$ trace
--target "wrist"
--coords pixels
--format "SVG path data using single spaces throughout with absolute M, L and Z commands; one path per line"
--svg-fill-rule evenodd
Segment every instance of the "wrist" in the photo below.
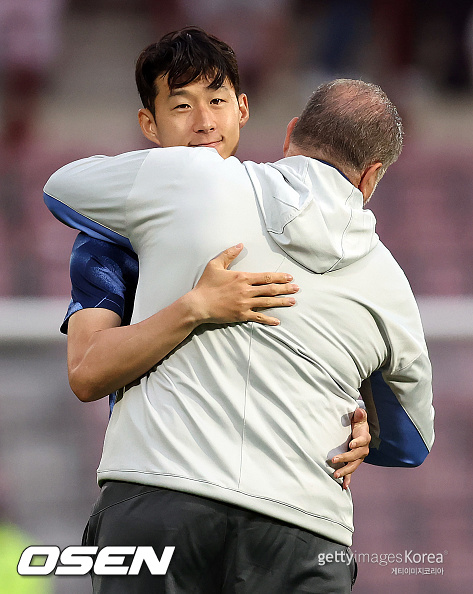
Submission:
M 183 312 L 183 317 L 188 324 L 192 325 L 193 329 L 206 322 L 210 319 L 205 302 L 201 297 L 197 289 L 194 289 L 189 292 L 179 299 Z

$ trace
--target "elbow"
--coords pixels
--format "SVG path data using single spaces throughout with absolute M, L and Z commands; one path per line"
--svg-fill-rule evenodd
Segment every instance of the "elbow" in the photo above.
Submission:
M 401 456 L 396 459 L 392 460 L 392 466 L 404 467 L 409 468 L 415 468 L 420 466 L 424 461 L 427 455 L 423 456 Z
M 421 465 L 425 460 L 428 454 L 429 454 L 429 450 L 425 447 L 425 448 L 420 449 L 414 453 L 409 456 L 406 456 L 405 461 L 406 459 L 406 465 L 410 467 L 417 467 Z
M 414 468 L 420 466 L 424 461 L 429 453 L 429 449 L 423 443 L 414 448 L 404 449 L 393 446 L 392 444 L 382 443 L 379 448 L 370 448 L 370 452 L 365 459 L 366 463 L 379 466 L 392 467 L 397 467 Z
M 107 392 L 100 388 L 95 379 L 84 373 L 79 369 L 77 369 L 69 372 L 69 384 L 73 393 L 82 402 L 93 402 L 107 395 Z
M 96 400 L 101 397 L 95 395 L 94 393 L 88 390 L 77 388 L 71 385 L 71 388 L 76 397 L 82 402 L 86 403 L 87 402 L 92 402 Z

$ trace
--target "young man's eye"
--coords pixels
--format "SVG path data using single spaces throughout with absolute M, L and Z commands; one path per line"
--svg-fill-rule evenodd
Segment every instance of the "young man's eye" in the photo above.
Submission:
M 214 98 L 213 100 L 212 98 L 211 104 L 219 105 L 220 104 L 225 102 L 225 100 L 220 98 Z
M 183 109 L 190 108 L 190 105 L 188 104 L 181 104 L 177 105 L 174 109 Z

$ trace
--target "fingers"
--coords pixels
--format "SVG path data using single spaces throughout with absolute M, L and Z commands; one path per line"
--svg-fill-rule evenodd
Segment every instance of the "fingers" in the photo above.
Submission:
M 365 410 L 361 408 L 357 408 L 354 412 L 351 423 L 352 427 L 352 439 L 349 444 L 350 449 L 368 446 L 371 440 L 371 436 L 369 432 L 369 425 L 367 419 L 367 414 Z
M 367 414 L 366 412 L 363 408 L 359 407 L 355 409 L 351 422 L 352 426 L 361 424 L 366 423 L 367 423 Z
M 296 302 L 295 298 L 291 297 L 257 297 L 251 299 L 251 310 L 258 309 L 268 309 L 278 307 L 289 307 L 293 306 Z
M 279 284 L 284 284 L 292 281 L 293 279 L 292 275 L 286 273 L 266 272 L 264 273 L 246 273 L 247 279 L 249 284 L 254 285 L 269 285 L 274 283 Z
M 268 325 L 279 325 L 280 321 L 276 318 L 267 315 L 259 311 L 261 309 L 267 309 L 277 307 L 292 307 L 297 301 L 293 298 L 259 298 L 252 300 L 252 307 L 258 310 L 257 312 L 251 309 L 246 313 L 245 321 L 251 322 L 255 322 Z
M 354 439 L 350 440 L 349 447 L 352 451 L 353 450 L 367 446 L 369 446 L 371 440 L 371 436 L 369 432 L 368 428 L 364 428 L 360 431 L 356 431 L 354 427 L 353 432 Z
M 231 263 L 241 252 L 244 244 L 240 243 L 236 245 L 226 249 L 217 256 L 211 262 L 218 267 L 222 267 L 226 270 Z
M 244 278 L 249 285 L 259 286 L 271 285 L 275 284 L 280 285 L 284 285 L 291 282 L 293 280 L 293 276 L 287 273 L 275 272 L 254 273 L 242 272 L 238 272 L 242 279 Z M 227 269 L 231 263 L 241 252 L 244 246 L 240 243 L 226 249 L 208 263 L 214 267 Z M 281 294 L 281 291 L 277 291 L 273 287 L 271 290 L 276 291 L 272 294 Z
M 334 477 L 336 478 L 340 478 L 348 475 L 348 474 L 352 474 L 360 465 L 363 461 L 360 459 L 354 461 L 347 464 L 341 468 L 340 468 L 334 473 Z
M 365 446 L 355 448 L 342 454 L 339 454 L 332 459 L 333 463 L 337 464 L 344 463 L 342 464 L 350 463 L 357 460 L 362 461 L 369 454 L 369 448 L 366 444 Z
M 276 326 L 280 324 L 280 320 L 276 318 L 268 316 L 260 312 L 251 312 L 247 317 L 246 321 L 251 322 L 256 322 L 265 325 Z
M 342 467 L 337 469 L 334 474 L 335 479 L 343 477 L 342 487 L 346 491 L 351 481 L 351 475 L 359 466 L 369 452 L 369 444 L 371 440 L 371 436 L 369 432 L 369 426 L 367 420 L 367 415 L 365 410 L 361 408 L 357 408 L 354 412 L 351 423 L 352 427 L 352 439 L 349 444 L 350 450 L 342 454 L 336 456 L 331 460 L 335 464 L 345 464 Z
M 265 285 L 256 285 L 251 288 L 251 294 L 253 297 L 266 296 L 275 296 L 295 293 L 299 291 L 299 286 L 293 283 L 288 283 L 280 284 L 272 283 Z

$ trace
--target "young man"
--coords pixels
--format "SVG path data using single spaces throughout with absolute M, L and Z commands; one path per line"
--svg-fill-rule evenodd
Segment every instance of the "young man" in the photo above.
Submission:
M 133 321 L 139 323 L 193 287 L 209 258 L 223 248 L 227 240 L 243 241 L 249 252 L 233 268 L 288 270 L 302 287 L 296 307 L 279 311 L 282 325 L 234 324 L 198 329 L 125 394 L 113 411 L 98 472 L 102 493 L 90 519 L 87 542 L 95 545 L 147 543 L 160 553 L 166 545 L 176 547 L 166 576 L 93 577 L 96 592 L 297 592 L 350 592 L 354 569 L 347 550 L 353 529 L 351 497 L 335 476 L 332 460 L 345 450 L 360 384 L 374 374 L 388 390 L 373 397 L 379 419 L 391 418 L 376 436 L 377 462 L 407 466 L 421 463 L 433 443 L 433 417 L 430 366 L 417 307 L 402 271 L 375 235 L 373 214 L 363 208 L 387 167 L 397 159 L 402 145 L 402 128 L 396 109 L 378 87 L 358 81 L 336 81 L 318 88 L 300 118 L 289 123 L 284 149 L 285 158 L 275 164 L 240 163 L 236 158 L 222 159 L 215 150 L 180 147 L 85 159 L 64 167 L 51 177 L 44 189 L 57 216 L 106 232 L 111 228 L 117 241 L 130 241 L 140 258 L 140 272 Z
M 194 290 L 145 322 L 129 327 L 138 273 L 137 258 L 127 242 L 118 245 L 81 233 L 75 243 L 71 259 L 72 299 L 62 330 L 68 332 L 68 367 L 71 387 L 81 400 L 90 401 L 114 392 L 139 377 L 171 351 L 199 324 L 212 322 L 256 321 L 267 324 L 277 324 L 277 318 L 263 314 L 261 308 L 291 306 L 295 300 L 283 296 L 295 293 L 297 289 L 283 273 L 255 274 L 242 278 L 226 268 L 243 248 L 233 248 L 213 261 Z M 249 116 L 247 96 L 240 92 L 238 65 L 233 50 L 225 43 L 197 28 L 186 28 L 180 31 L 166 35 L 160 41 L 145 48 L 137 60 L 135 78 L 143 106 L 139 111 L 139 123 L 146 138 L 161 147 L 180 146 L 205 146 L 215 148 L 224 159 L 234 155 L 238 147 L 239 135 Z M 339 469 L 339 476 L 345 476 L 345 487 L 349 485 L 350 475 L 368 453 L 369 434 L 361 409 L 353 418 L 354 439 L 350 444 L 350 450 L 341 457 L 347 466 Z M 122 348 L 117 350 L 115 343 L 119 340 Z M 134 348 L 134 342 L 139 342 L 140 348 Z M 206 306 L 203 318 L 202 303 Z

